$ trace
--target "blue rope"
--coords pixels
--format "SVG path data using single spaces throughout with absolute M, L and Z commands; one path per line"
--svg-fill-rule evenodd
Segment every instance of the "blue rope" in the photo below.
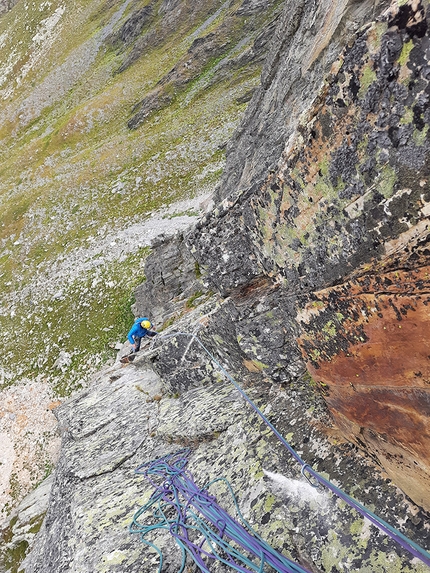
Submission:
M 209 562 L 217 560 L 241 573 L 263 573 L 266 564 L 279 573 L 310 573 L 310 572 L 273 549 L 256 533 L 240 512 L 236 498 L 228 481 L 224 478 L 216 478 L 201 489 L 196 485 L 190 473 L 185 470 L 190 449 L 184 449 L 142 465 L 134 471 L 139 474 L 143 474 L 156 489 L 149 500 L 135 515 L 129 529 L 131 533 L 138 534 L 143 542 L 156 550 L 160 558 L 158 573 L 162 570 L 163 559 L 160 549 L 153 543 L 145 539 L 147 535 L 158 529 L 169 531 L 181 549 L 182 557 L 179 573 L 183 573 L 188 553 L 203 572 L 210 573 Z M 208 491 L 209 487 L 220 480 L 227 485 L 241 523 L 233 518 L 218 505 L 215 498 Z M 148 524 L 139 521 L 143 514 L 152 510 L 152 523 Z
M 369 520 L 382 531 L 388 535 L 406 550 L 430 567 L 430 554 L 424 549 L 382 519 L 346 493 L 320 474 L 305 462 L 247 395 L 223 367 L 195 334 L 180 332 L 168 335 L 160 336 L 155 340 L 166 339 L 178 336 L 192 337 L 200 346 L 250 405 L 277 437 L 284 446 L 301 466 L 301 473 L 309 482 L 312 486 L 317 487 L 306 474 L 305 471 L 312 476 L 321 484 L 329 489 L 348 504 Z

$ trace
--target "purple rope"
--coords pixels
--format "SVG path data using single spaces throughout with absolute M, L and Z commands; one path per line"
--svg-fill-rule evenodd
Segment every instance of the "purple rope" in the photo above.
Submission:
M 169 522 L 169 530 L 181 548 L 188 552 L 202 571 L 209 573 L 207 561 L 217 559 L 229 565 L 241 573 L 263 573 L 265 563 L 280 573 L 309 573 L 309 571 L 277 552 L 255 533 L 241 514 L 234 496 L 233 499 L 240 517 L 246 528 L 234 519 L 217 504 L 216 498 L 208 493 L 207 488 L 199 489 L 189 472 L 185 470 L 189 450 L 182 450 L 174 454 L 170 454 L 155 461 L 144 464 L 136 469 L 136 473 L 143 474 L 155 489 L 150 501 L 136 515 L 130 530 L 134 533 L 140 533 L 142 538 L 155 526 L 142 526 L 137 520 L 143 512 L 158 502 L 157 520 L 162 513 L 164 519 L 158 522 L 166 530 L 165 524 Z M 174 509 L 175 519 L 167 518 L 168 509 Z M 202 536 L 202 541 L 197 542 L 198 535 Z M 208 546 L 208 550 L 203 548 L 205 542 Z M 257 557 L 259 564 L 254 563 Z
M 313 485 L 304 472 L 307 471 L 320 483 L 325 486 L 342 499 L 349 505 L 355 509 L 363 516 L 368 519 L 376 526 L 394 540 L 406 550 L 430 567 L 430 553 L 411 540 L 360 503 L 337 487 L 332 483 L 307 464 L 303 460 L 254 403 L 223 367 L 216 359 L 195 334 L 180 332 L 160 337 L 158 339 L 168 338 L 176 336 L 185 336 L 192 337 L 213 361 L 244 398 L 272 431 L 291 454 L 302 466 L 302 472 L 305 478 Z

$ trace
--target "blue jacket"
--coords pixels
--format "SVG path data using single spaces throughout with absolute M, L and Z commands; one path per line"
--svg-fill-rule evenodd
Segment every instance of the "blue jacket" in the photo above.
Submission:
M 141 338 L 145 337 L 148 331 L 148 329 L 142 327 L 140 323 L 145 320 L 147 320 L 150 322 L 148 318 L 144 317 L 140 317 L 142 318 L 137 318 L 134 323 L 127 336 L 130 343 L 134 345 L 134 341 L 133 336 L 137 336 L 137 337 Z M 152 327 L 152 322 L 151 325 Z

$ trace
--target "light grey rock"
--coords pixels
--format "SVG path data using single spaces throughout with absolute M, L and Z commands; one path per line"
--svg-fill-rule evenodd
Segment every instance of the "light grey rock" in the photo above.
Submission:
M 0 0 L 0 17 L 3 13 L 4 14 L 10 10 L 16 5 L 19 0 Z
M 201 487 L 216 477 L 227 477 L 237 495 L 240 508 L 244 516 L 271 545 L 316 573 L 331 570 L 386 572 L 396 570 L 424 573 L 425 569 L 328 492 L 314 492 L 300 476 L 299 468 L 233 386 L 221 378 L 200 387 L 191 387 L 180 395 L 169 395 L 158 377 L 144 365 L 153 358 L 153 350 L 135 364 L 108 368 L 88 390 L 61 406 L 57 414 L 63 430 L 62 454 L 56 471 L 46 518 L 32 550 L 21 566 L 26 573 L 154 572 L 157 568 L 158 555 L 127 530 L 136 510 L 148 500 L 153 487 L 144 478 L 133 471 L 138 465 L 185 447 L 190 447 L 189 468 L 195 482 Z M 261 383 L 246 389 L 252 399 L 310 463 L 371 507 L 377 506 L 392 524 L 404 523 L 418 541 L 420 528 L 413 529 L 412 514 L 418 524 L 424 517 L 407 503 L 403 496 L 348 445 L 333 446 L 316 428 L 324 416 L 324 409 L 305 382 L 298 383 L 290 388 L 282 390 L 273 384 Z M 163 570 L 172 573 L 180 567 L 180 552 L 167 532 L 158 532 L 151 538 L 162 550 L 165 564 Z M 210 491 L 230 514 L 235 515 L 234 504 L 222 482 L 211 487 Z M 215 565 L 213 571 L 225 571 L 222 567 Z
M 53 476 L 52 474 L 44 480 L 43 480 L 41 484 L 22 501 L 14 513 L 18 518 L 15 528 L 16 527 L 24 526 L 32 521 L 36 517 L 43 515 L 46 511 L 48 506 L 49 496 L 53 481 Z

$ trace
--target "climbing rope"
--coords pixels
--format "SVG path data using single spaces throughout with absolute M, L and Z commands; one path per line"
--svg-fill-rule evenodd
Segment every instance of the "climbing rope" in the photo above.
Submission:
M 430 567 L 430 553 L 421 547 L 349 495 L 325 478 L 305 462 L 260 410 L 206 347 L 198 337 L 196 333 L 177 332 L 172 334 L 157 337 L 158 340 L 164 340 L 179 336 L 192 337 L 192 342 L 196 341 L 199 345 L 215 364 L 239 392 L 277 437 L 284 446 L 301 466 L 301 473 L 313 487 L 318 487 L 318 484 L 325 486 L 370 521 L 382 531 L 388 535 L 406 550 Z M 319 483 L 313 483 L 309 476 L 312 476 Z
M 136 513 L 130 526 L 130 532 L 139 535 L 143 542 L 156 550 L 160 558 L 158 573 L 162 571 L 163 557 L 161 550 L 153 543 L 146 539 L 147 535 L 155 530 L 168 530 L 181 549 L 183 559 L 178 573 L 184 572 L 187 554 L 190 555 L 202 572 L 210 573 L 210 561 L 220 561 L 234 570 L 244 573 L 262 573 L 266 564 L 281 573 L 309 573 L 309 571 L 282 555 L 267 544 L 253 529 L 240 512 L 237 502 L 229 482 L 223 478 L 216 478 L 199 490 L 190 473 L 185 468 L 190 450 L 184 449 L 140 466 L 135 471 L 148 479 L 155 489 L 149 501 Z M 215 497 L 209 494 L 208 490 L 211 485 L 221 481 L 226 484 L 232 498 L 241 523 L 237 521 L 218 505 Z M 146 515 L 144 523 L 140 521 L 143 516 L 152 510 L 150 524 Z

